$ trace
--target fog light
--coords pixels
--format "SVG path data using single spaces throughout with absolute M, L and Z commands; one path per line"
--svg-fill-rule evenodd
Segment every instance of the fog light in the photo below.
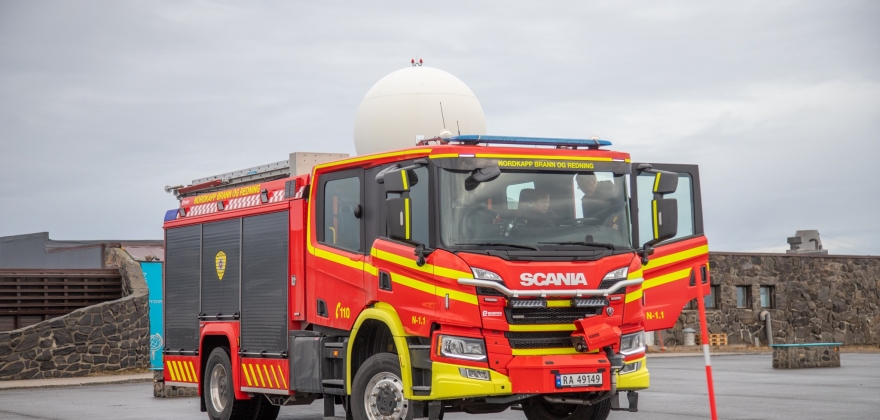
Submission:
M 641 368 L 641 361 L 638 362 L 630 363 L 624 365 L 624 366 L 619 372 L 620 375 L 631 373 L 637 371 Z
M 461 376 L 471 379 L 490 381 L 490 372 L 485 370 L 472 369 L 466 368 L 459 368 Z

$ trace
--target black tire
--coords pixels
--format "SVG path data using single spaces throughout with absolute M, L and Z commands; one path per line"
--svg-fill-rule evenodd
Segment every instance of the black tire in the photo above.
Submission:
M 262 395 L 256 395 L 253 400 L 255 401 L 255 415 L 252 420 L 276 420 L 280 410 L 280 406 L 273 405 L 268 399 L 268 398 Z
M 609 416 L 611 409 L 610 399 L 607 399 L 593 405 L 588 406 L 582 405 L 556 404 L 548 402 L 542 398 L 539 397 L 522 404 L 523 412 L 528 420 L 604 420 Z
M 401 371 L 398 356 L 390 353 L 381 353 L 368 358 L 359 368 L 352 384 L 351 411 L 354 420 L 374 420 L 380 417 L 374 413 L 385 415 L 393 415 L 395 420 L 412 420 L 414 413 L 411 402 L 403 397 L 403 384 L 401 378 Z M 370 403 L 365 397 L 374 390 L 378 395 L 369 397 L 374 401 L 375 408 L 370 408 Z M 400 411 L 394 411 L 395 407 Z
M 256 412 L 258 401 L 254 399 L 250 400 L 239 400 L 235 399 L 230 357 L 227 349 L 222 346 L 213 350 L 209 356 L 205 368 L 202 397 L 204 400 L 210 420 L 253 420 Z

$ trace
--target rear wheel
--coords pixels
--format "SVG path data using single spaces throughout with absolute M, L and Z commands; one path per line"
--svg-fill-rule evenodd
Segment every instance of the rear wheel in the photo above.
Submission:
M 232 379 L 232 369 L 229 354 L 226 348 L 220 347 L 213 350 L 208 358 L 205 369 L 203 395 L 210 420 L 250 420 L 254 418 L 258 402 L 254 400 L 236 400 L 234 394 L 234 385 Z
M 368 359 L 360 366 L 354 379 L 351 400 L 351 408 L 354 419 L 363 420 L 413 420 L 413 412 L 411 402 L 404 397 L 404 393 L 398 356 L 390 353 L 382 353 L 373 356 Z
M 604 420 L 608 417 L 611 410 L 610 400 L 607 399 L 592 405 L 579 405 L 551 403 L 539 397 L 528 402 L 522 404 L 524 414 L 528 420 Z

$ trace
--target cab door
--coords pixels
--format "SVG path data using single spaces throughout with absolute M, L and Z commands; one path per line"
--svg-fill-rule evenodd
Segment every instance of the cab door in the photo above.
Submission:
M 701 281 L 707 286 L 703 288 L 704 294 L 709 294 L 708 243 L 704 234 L 702 212 L 698 165 L 663 164 L 650 164 L 650 170 L 643 163 L 632 163 L 631 216 L 633 227 L 633 245 L 638 248 L 654 238 L 652 206 L 652 200 L 659 197 L 654 194 L 656 171 L 672 172 L 678 174 L 677 187 L 674 192 L 663 195 L 663 198 L 677 200 L 677 235 L 654 245 L 654 253 L 648 257 L 648 263 L 643 266 L 642 296 L 646 330 L 650 331 L 672 328 L 685 305 L 698 296 L 697 282 Z
M 364 172 L 361 168 L 320 174 L 312 185 L 315 190 L 311 204 L 311 226 L 308 272 L 306 287 L 308 321 L 319 325 L 346 330 L 351 329 L 357 314 L 365 304 L 364 281 L 364 257 L 366 252 L 363 217 L 364 189 Z

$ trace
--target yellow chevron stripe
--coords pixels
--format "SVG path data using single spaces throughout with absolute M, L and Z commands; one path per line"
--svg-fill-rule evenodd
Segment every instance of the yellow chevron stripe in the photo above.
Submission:
M 254 379 L 254 386 L 260 386 L 260 382 L 257 381 L 258 377 L 257 376 L 254 372 L 253 365 L 248 365 L 248 367 L 250 370 L 251 375 Z
M 193 378 L 193 382 L 197 383 L 198 381 L 198 375 L 197 375 L 192 362 L 189 362 L 189 368 Z
M 182 361 L 177 361 L 176 363 L 178 371 L 182 373 L 183 380 L 187 382 L 192 382 L 185 367 L 186 362 Z
M 509 331 L 522 332 L 552 331 L 573 331 L 576 329 L 574 324 L 546 324 L 542 325 L 509 325 Z
M 166 367 L 169 372 L 171 377 L 173 381 L 178 381 L 177 378 L 176 374 L 173 368 L 172 362 L 170 361 L 166 361 Z
M 260 381 L 262 387 L 265 387 L 265 383 L 262 372 L 261 373 L 260 366 L 258 365 L 256 365 L 256 370 L 258 374 Z
M 177 361 L 172 361 L 172 364 L 177 375 L 179 381 L 183 382 L 187 381 L 187 379 L 183 373 L 178 363 L 180 363 Z
M 652 278 L 643 282 L 642 289 L 644 290 L 660 286 L 664 284 L 683 279 L 688 278 L 691 270 L 691 268 L 687 268 L 675 272 Z
M 703 245 L 683 251 L 665 256 L 652 259 L 644 266 L 644 269 L 653 270 L 665 265 L 676 263 L 684 260 L 709 253 L 708 245 Z
M 272 365 L 269 365 L 268 367 L 272 374 L 272 376 L 275 382 L 275 388 L 281 388 L 280 383 L 274 369 Z
M 284 389 L 288 389 L 288 387 L 285 376 L 284 375 L 283 369 L 280 368 L 280 366 L 275 366 L 276 367 L 274 368 L 278 370 L 278 375 L 282 380 L 282 384 L 283 382 Z
M 253 386 L 251 381 L 250 376 L 248 372 L 247 365 L 243 363 L 242 367 L 248 386 Z
M 270 388 L 274 388 L 275 386 L 272 381 L 272 378 L 269 376 L 268 371 L 266 367 L 266 365 L 262 365 L 263 371 L 266 375 L 266 382 L 268 382 Z M 258 365 L 258 370 L 260 366 L 261 365 Z

